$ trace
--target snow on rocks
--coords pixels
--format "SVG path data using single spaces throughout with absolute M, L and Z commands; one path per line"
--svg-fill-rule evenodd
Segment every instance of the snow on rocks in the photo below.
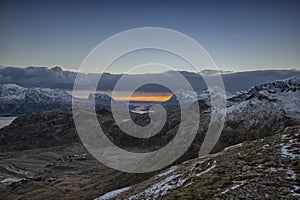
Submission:
M 132 196 L 127 199 L 129 200 L 140 199 L 141 196 L 146 197 L 146 199 L 150 198 L 157 198 L 160 196 L 164 196 L 166 195 L 168 191 L 173 190 L 177 188 L 182 186 L 186 181 L 186 179 L 179 178 L 183 175 L 175 173 L 156 183 L 148 187 L 142 192 Z
M 283 135 L 282 133 L 281 141 L 282 139 L 281 147 L 281 151 L 282 155 L 287 156 L 285 157 L 296 158 L 300 158 L 300 150 L 299 146 L 300 142 L 299 138 L 300 134 L 300 128 L 295 134 L 292 130 L 292 132 L 287 129 Z
M 20 178 L 6 178 L 2 180 L 1 179 L 0 183 L 13 183 L 18 182 L 23 180 L 27 180 L 26 179 Z
M 173 172 L 177 169 L 179 168 L 176 166 L 171 167 L 169 170 L 168 170 L 158 175 L 158 177 L 160 177 L 168 175 Z
M 225 194 L 231 190 L 234 190 L 240 187 L 241 186 L 242 186 L 247 182 L 245 181 L 234 181 L 235 185 L 234 185 L 231 187 L 227 189 L 222 192 L 221 193 L 221 194 Z
M 210 171 L 216 167 L 216 165 L 214 165 L 210 167 L 204 171 L 197 174 L 195 175 L 199 177 L 200 176 Z
M 299 159 L 300 157 L 300 150 L 299 146 L 300 142 L 300 126 L 296 132 L 295 129 L 286 128 L 283 133 L 281 137 L 281 154 L 285 157 L 289 159 Z M 295 170 L 290 167 L 289 166 L 286 170 L 286 179 L 288 180 L 297 182 L 297 175 L 295 171 Z M 300 188 L 299 184 L 295 184 L 291 190 L 290 191 L 291 194 L 296 197 L 300 197 Z
M 108 200 L 116 197 L 120 194 L 130 189 L 132 187 L 127 187 L 123 188 L 109 192 L 104 195 L 101 196 L 95 199 L 96 200 Z
M 212 162 L 212 165 L 207 158 L 202 160 L 198 160 L 193 163 L 188 167 L 188 171 L 186 172 L 181 172 L 179 168 L 176 166 L 171 167 L 171 168 L 154 178 L 155 180 L 161 177 L 168 175 L 166 178 L 159 181 L 149 186 L 143 191 L 128 198 L 128 200 L 133 200 L 143 198 L 150 199 L 162 197 L 168 194 L 168 192 L 176 189 L 183 186 L 187 181 L 193 177 L 198 177 L 213 170 L 216 166 L 216 161 Z M 206 166 L 206 169 L 201 169 L 203 168 L 198 165 L 202 165 Z M 187 185 L 191 185 L 189 182 Z

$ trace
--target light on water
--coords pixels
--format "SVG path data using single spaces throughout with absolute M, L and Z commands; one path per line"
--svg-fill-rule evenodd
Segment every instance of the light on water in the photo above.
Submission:
M 4 128 L 3 127 L 8 125 L 17 117 L 0 117 L 0 128 Z

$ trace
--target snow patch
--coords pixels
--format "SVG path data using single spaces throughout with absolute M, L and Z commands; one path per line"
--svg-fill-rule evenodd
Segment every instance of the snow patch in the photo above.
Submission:
M 130 189 L 132 187 L 127 187 L 123 188 L 109 192 L 104 195 L 101 196 L 95 199 L 96 200 L 108 200 L 116 197 L 122 193 Z
M 293 169 L 288 169 L 287 172 L 287 178 L 292 180 L 296 180 L 296 176 L 297 178 L 295 171 L 291 170 Z
M 5 167 L 6 170 L 12 173 L 23 175 L 27 175 L 28 173 L 29 172 L 21 169 L 17 169 L 13 164 L 9 164 L 9 165 Z
M 158 175 L 158 177 L 160 177 L 168 175 L 171 173 L 172 173 L 177 169 L 179 168 L 176 166 L 174 166 L 172 167 L 168 170 Z
M 225 148 L 224 151 L 227 151 L 231 149 L 238 148 L 236 147 L 240 147 L 244 144 L 242 143 L 238 143 L 240 144 L 233 145 Z
M 20 178 L 5 178 L 4 180 L 0 181 L 2 183 L 9 183 L 18 182 L 26 179 Z
M 281 153 L 286 156 L 294 159 L 296 158 L 300 158 L 300 148 L 298 147 L 297 147 L 300 141 L 299 142 L 298 137 L 300 133 L 300 128 L 297 133 L 286 133 L 282 135 L 281 140 L 282 140 L 281 147 Z
M 214 165 L 210 167 L 204 171 L 200 173 L 196 174 L 197 177 L 198 175 L 198 177 L 210 171 L 216 167 L 216 165 Z
M 163 180 L 159 182 L 148 187 L 147 189 L 140 193 L 136 195 L 129 197 L 128 200 L 139 199 L 137 198 L 143 195 L 147 198 L 152 197 L 156 198 L 160 195 L 164 196 L 165 195 L 167 194 L 167 191 L 177 189 L 175 188 L 179 187 L 184 184 L 185 180 L 181 179 L 177 182 L 174 180 L 182 175 L 181 174 L 177 174 L 170 176 Z
M 294 185 L 292 190 L 290 191 L 292 195 L 296 197 L 300 197 L 300 186 Z
M 225 194 L 231 190 L 234 190 L 242 186 L 247 182 L 245 181 L 234 181 L 235 185 L 234 185 L 230 188 L 227 189 L 222 192 L 221 193 L 221 194 Z

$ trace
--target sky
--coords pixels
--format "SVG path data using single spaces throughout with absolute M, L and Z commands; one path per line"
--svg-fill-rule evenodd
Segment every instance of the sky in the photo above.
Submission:
M 35 1 L 0 0 L 0 66 L 41 66 L 52 67 L 57 65 L 70 70 L 77 70 L 90 51 L 102 41 L 115 34 L 129 29 L 141 27 L 162 27 L 179 31 L 193 38 L 204 47 L 221 70 L 240 71 L 263 69 L 280 69 L 285 68 L 300 69 L 300 5 L 299 1 L 268 1 L 264 0 L 260 1 L 156 1 L 62 1 L 55 0 L 49 1 L 43 0 Z M 116 67 L 110 71 L 116 73 L 121 73 L 123 69 Z

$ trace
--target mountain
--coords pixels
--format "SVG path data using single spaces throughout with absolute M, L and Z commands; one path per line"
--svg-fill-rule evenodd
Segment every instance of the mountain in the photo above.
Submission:
M 56 89 L 36 88 L 26 88 L 19 86 L 15 84 L 2 84 L 0 87 L 0 112 L 2 116 L 6 116 L 24 114 L 24 113 L 40 111 L 45 111 L 49 110 L 69 107 L 71 106 L 72 98 L 69 94 L 61 90 Z
M 300 126 L 296 127 L 290 127 L 279 133 L 264 139 L 241 143 L 230 147 L 218 153 L 190 160 L 178 165 L 173 166 L 152 177 L 149 179 L 140 183 L 109 192 L 97 198 L 97 200 L 120 199 L 136 200 L 141 199 L 299 199 L 300 193 L 299 181 L 300 173 L 299 163 L 300 159 L 299 145 L 300 141 Z
M 227 92 L 234 93 L 238 91 L 246 90 L 253 86 L 278 80 L 296 77 L 300 77 L 300 70 L 267 70 L 238 72 L 231 72 L 216 70 L 204 70 L 199 73 L 180 71 L 181 74 L 188 80 L 195 91 L 200 92 L 208 87 L 203 80 L 203 76 L 212 77 L 216 75 L 221 75 Z M 9 67 L 0 68 L 0 84 L 16 84 L 28 88 L 32 88 L 36 87 L 57 89 L 72 90 L 77 73 L 70 71 L 65 71 L 60 67 L 46 68 L 48 67 L 29 67 L 25 68 Z M 148 74 L 133 74 L 127 75 L 128 79 L 128 83 L 141 82 L 146 81 L 155 83 L 160 80 L 164 80 L 180 90 L 181 86 L 176 80 L 172 71 L 167 71 L 167 72 Z M 113 91 L 116 84 L 123 74 L 117 74 L 103 73 L 101 76 L 101 80 L 98 86 L 97 90 Z M 80 74 L 82 79 L 82 89 L 90 89 L 93 82 L 98 82 L 99 74 Z M 164 87 L 160 87 L 156 84 L 149 84 L 138 89 L 139 91 L 150 92 L 169 92 L 169 90 Z
M 249 91 L 238 94 L 229 98 L 228 97 L 228 102 L 229 108 L 228 106 L 227 112 L 231 113 L 238 109 L 246 111 L 253 110 L 249 107 L 259 107 L 259 103 L 261 106 L 266 105 L 266 103 L 262 104 L 260 103 L 264 102 L 268 102 L 269 107 L 267 112 L 274 115 L 276 114 L 283 113 L 287 116 L 300 120 L 300 103 L 299 98 L 300 100 L 300 78 L 295 78 L 291 79 L 281 80 L 259 85 L 252 88 Z M 257 113 L 260 110 L 256 109 Z
M 210 94 L 208 90 L 209 89 L 206 89 L 201 92 L 188 91 L 186 90 L 180 89 L 175 92 L 170 99 L 162 103 L 163 106 L 167 108 L 179 108 L 180 106 L 179 98 L 180 99 L 183 101 L 183 106 L 185 106 L 194 101 L 198 101 L 198 102 L 200 106 L 200 110 L 205 110 L 209 108 L 211 106 L 210 101 Z M 233 95 L 227 92 L 226 95 L 227 98 Z
M 98 107 L 104 108 L 108 110 L 111 110 L 112 103 L 119 109 L 127 109 L 128 105 L 127 107 L 125 103 L 119 101 L 115 101 L 113 98 L 108 95 L 101 93 L 91 93 L 88 98 L 88 101 L 93 102 L 95 102 L 95 106 Z
M 111 169 L 96 161 L 84 148 L 76 132 L 71 109 L 63 109 L 31 113 L 17 117 L 11 124 L 0 129 L 0 199 L 51 199 L 55 198 L 74 199 L 91 199 L 104 195 L 121 199 L 131 197 L 139 199 L 156 197 L 170 199 L 187 197 L 187 199 L 202 198 L 229 199 L 235 196 L 242 198 L 296 199 L 294 195 L 299 195 L 298 181 L 299 167 L 299 135 L 295 128 L 284 129 L 288 126 L 300 125 L 299 112 L 300 108 L 299 101 L 299 79 L 295 78 L 257 85 L 247 91 L 236 94 L 227 98 L 227 111 L 225 125 L 220 137 L 209 156 L 198 158 L 198 154 L 210 121 L 210 106 L 206 93 L 199 101 L 204 102 L 207 108 L 201 111 L 199 129 L 195 139 L 189 149 L 174 163 L 166 170 L 143 174 L 133 174 L 121 172 Z M 110 111 L 100 107 L 96 109 L 98 120 L 107 137 L 116 145 L 126 150 L 137 153 L 153 151 L 164 146 L 174 138 L 180 124 L 180 112 L 178 108 L 169 109 L 166 124 L 158 134 L 149 138 L 136 138 L 122 132 L 116 124 Z M 131 113 L 131 117 L 137 124 L 144 126 L 150 123 L 148 114 Z M 100 99 L 109 100 L 104 95 Z M 237 146 L 228 149 L 232 144 Z
M 63 108 L 71 108 L 72 106 L 72 96 L 66 92 L 62 90 L 58 89 L 42 88 L 25 88 L 15 84 L 0 84 L 0 116 L 15 116 L 27 113 L 36 112 L 40 112 Z M 90 107 L 92 101 L 95 101 L 95 106 L 104 108 L 110 111 L 111 107 L 111 101 L 115 102 L 116 106 L 123 107 L 126 105 L 121 102 L 114 101 L 111 97 L 105 94 L 97 93 L 95 94 L 90 94 L 88 100 L 81 99 L 75 98 L 73 100 L 76 101 L 77 105 L 85 107 Z
M 298 99 L 300 98 L 299 90 L 300 86 L 300 77 L 298 78 L 293 78 L 281 80 L 277 80 L 272 82 L 257 85 L 248 90 L 237 92 L 233 95 L 227 92 L 226 95 L 227 106 L 229 106 L 227 110 L 229 113 L 233 109 L 237 109 L 238 105 L 242 103 L 244 104 L 239 107 L 247 107 L 246 104 L 252 105 L 254 103 L 260 102 L 263 100 L 267 100 L 263 103 L 270 102 L 276 102 L 281 105 L 277 107 L 284 107 L 284 110 L 288 112 L 290 111 L 294 112 L 298 118 L 300 113 L 293 108 L 300 106 Z M 198 100 L 200 106 L 206 105 L 206 110 L 210 105 L 210 94 L 207 89 L 200 92 L 189 91 L 183 90 L 179 90 L 167 101 L 162 103 L 165 107 L 170 108 L 176 108 L 181 107 L 179 103 L 178 98 L 185 100 L 182 102 L 188 102 Z M 234 105 L 236 107 L 230 107 Z
M 254 87 L 248 91 L 229 97 L 227 101 L 226 119 L 224 128 L 221 136 L 215 147 L 215 151 L 221 150 L 225 144 L 236 144 L 246 140 L 252 140 L 265 137 L 270 135 L 270 132 L 274 132 L 288 126 L 300 124 L 300 106 L 299 102 L 300 96 L 300 79 L 294 77 L 293 79 L 281 80 L 259 85 Z
M 228 146 L 236 144 L 248 140 L 253 140 L 265 137 L 282 128 L 288 126 L 300 124 L 299 104 L 300 94 L 299 79 L 290 79 L 286 80 L 273 82 L 267 84 L 259 85 L 246 92 L 238 94 L 227 99 L 227 110 L 225 124 L 221 135 L 212 152 L 220 151 Z M 31 149 L 42 144 L 46 146 L 51 145 L 60 145 L 61 141 L 78 141 L 78 139 L 72 117 L 72 113 L 70 109 L 56 110 L 48 112 L 34 113 L 18 117 L 11 125 L 0 130 L 0 144 L 8 144 L 7 149 L 17 146 L 21 149 Z M 167 121 L 163 129 L 156 135 L 147 139 L 136 138 L 122 132 L 114 121 L 112 114 L 108 109 L 111 98 L 105 95 L 100 94 L 95 96 L 91 95 L 91 99 L 96 97 L 96 103 L 101 102 L 101 106 L 97 108 L 99 122 L 109 138 L 116 144 L 125 148 L 144 148 L 149 151 L 167 144 L 175 135 L 180 123 L 180 113 L 179 108 L 169 109 L 167 112 L 168 116 Z M 210 120 L 210 102 L 209 104 L 207 93 L 204 93 L 199 101 L 200 109 L 201 113 L 198 133 L 192 146 L 183 159 L 190 158 L 198 156 L 199 149 L 207 131 Z M 131 112 L 131 116 L 136 123 L 143 126 L 150 122 L 148 113 L 140 114 Z M 23 132 L 27 133 L 26 137 L 31 138 L 29 143 L 24 139 Z M 123 108 L 124 104 L 120 103 L 120 108 Z M 64 137 L 70 138 L 67 140 Z M 50 141 L 48 137 L 52 138 Z

